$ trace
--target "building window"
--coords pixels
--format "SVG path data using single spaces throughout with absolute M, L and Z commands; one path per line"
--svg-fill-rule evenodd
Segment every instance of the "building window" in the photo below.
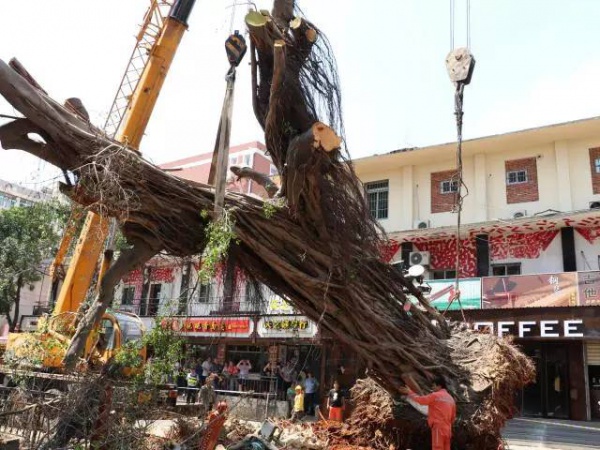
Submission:
M 209 303 L 211 294 L 211 285 L 212 284 L 209 283 L 205 284 L 199 284 L 199 292 L 198 301 L 201 303 Z
M 371 182 L 365 184 L 365 189 L 370 212 L 373 218 L 378 219 L 387 219 L 388 217 L 389 180 L 385 180 L 383 181 Z
M 274 176 L 278 175 L 278 172 L 276 166 L 272 164 L 270 164 L 269 175 L 270 176 Z
M 445 180 L 447 181 L 442 181 L 440 184 L 440 190 L 442 194 L 446 194 L 459 192 L 458 191 L 458 181 L 456 180 Z
M 11 208 L 15 206 L 17 201 L 17 199 L 16 198 L 6 194 L 1 194 L 0 192 L 0 209 Z
M 595 170 L 597 174 L 600 174 L 600 158 L 596 158 L 594 163 L 595 165 Z
M 229 158 L 229 162 L 230 166 L 236 165 L 237 163 L 237 156 L 233 156 Z
M 453 269 L 443 269 L 439 270 L 434 270 L 433 273 L 433 280 L 455 279 L 456 277 L 456 271 Z
M 252 155 L 250 154 L 245 154 L 243 158 L 243 162 L 244 166 L 248 167 L 252 167 Z
M 507 174 L 507 184 L 509 185 L 525 183 L 528 181 L 527 174 L 527 170 L 517 170 L 515 171 L 508 171 Z
M 133 303 L 135 292 L 135 287 L 133 286 L 128 286 L 123 288 L 122 293 L 121 305 L 132 305 Z
M 492 265 L 492 275 L 494 276 L 521 275 L 521 263 L 508 263 L 506 264 L 496 264 Z

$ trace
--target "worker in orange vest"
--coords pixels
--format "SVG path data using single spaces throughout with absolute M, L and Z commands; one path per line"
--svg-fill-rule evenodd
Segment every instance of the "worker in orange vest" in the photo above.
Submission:
M 407 387 L 400 388 L 400 392 L 408 396 L 408 398 L 419 404 L 428 406 L 428 424 L 432 432 L 432 450 L 450 450 L 451 446 L 452 427 L 456 417 L 456 405 L 454 400 L 451 395 L 447 392 L 445 380 L 441 377 L 436 377 L 433 381 L 432 386 L 433 392 L 427 395 L 419 396 L 412 391 Z

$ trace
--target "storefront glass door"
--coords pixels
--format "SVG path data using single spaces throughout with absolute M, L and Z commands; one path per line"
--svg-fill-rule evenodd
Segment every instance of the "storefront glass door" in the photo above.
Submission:
M 568 382 L 567 349 L 561 346 L 546 346 L 546 355 L 546 413 L 547 417 L 564 418 L 569 418 L 568 407 L 569 400 L 568 393 Z
M 536 378 L 534 382 L 528 385 L 523 389 L 522 402 L 522 414 L 526 416 L 543 416 L 543 379 L 541 367 L 543 367 L 542 348 L 529 348 L 525 347 L 523 350 L 534 362 L 536 369 Z
M 523 351 L 534 360 L 536 368 L 536 378 L 535 382 L 525 387 L 523 391 L 521 403 L 523 416 L 531 416 L 561 418 L 569 418 L 569 400 L 568 361 L 568 352 L 566 346 L 559 343 L 531 343 L 523 346 Z

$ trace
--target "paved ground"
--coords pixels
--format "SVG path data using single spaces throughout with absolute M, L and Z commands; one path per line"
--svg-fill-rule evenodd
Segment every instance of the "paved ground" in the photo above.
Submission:
M 510 421 L 503 433 L 509 444 L 509 450 L 549 449 L 556 450 L 583 450 L 600 449 L 600 422 L 580 422 L 544 419 L 520 418 Z

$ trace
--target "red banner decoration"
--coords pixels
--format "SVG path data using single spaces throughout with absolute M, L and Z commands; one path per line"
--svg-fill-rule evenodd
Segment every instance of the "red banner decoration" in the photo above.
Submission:
M 220 333 L 250 333 L 250 319 L 247 318 L 243 319 L 198 319 L 164 320 L 161 326 L 166 327 L 171 326 L 173 330 L 183 333 L 192 333 L 198 332 L 219 334 Z
M 390 262 L 399 249 L 400 247 L 400 243 L 394 239 L 390 239 L 383 245 L 382 245 L 380 250 L 381 256 L 381 260 L 385 262 Z
M 430 265 L 432 270 L 441 269 L 454 269 L 456 266 L 456 238 L 450 239 L 436 240 L 424 242 L 414 242 L 415 247 L 420 251 L 426 251 L 430 252 Z M 461 239 L 461 249 L 459 261 L 460 266 L 459 273 L 459 278 L 472 277 L 476 276 L 476 256 L 475 243 L 474 239 Z
M 495 261 L 510 259 L 538 259 L 543 250 L 544 252 L 555 238 L 559 232 L 558 230 L 552 230 L 550 231 L 542 231 L 531 233 L 517 233 L 500 236 L 494 236 L 490 237 L 490 255 L 492 260 Z
M 174 267 L 152 267 L 150 274 L 150 282 L 166 283 L 170 283 L 174 281 Z M 127 274 L 123 279 L 123 282 L 130 285 L 141 284 L 143 283 L 143 275 L 142 270 L 136 269 Z
M 600 228 L 596 227 L 594 228 L 576 228 L 576 231 L 585 239 L 591 244 L 594 244 L 596 240 L 600 239 Z

